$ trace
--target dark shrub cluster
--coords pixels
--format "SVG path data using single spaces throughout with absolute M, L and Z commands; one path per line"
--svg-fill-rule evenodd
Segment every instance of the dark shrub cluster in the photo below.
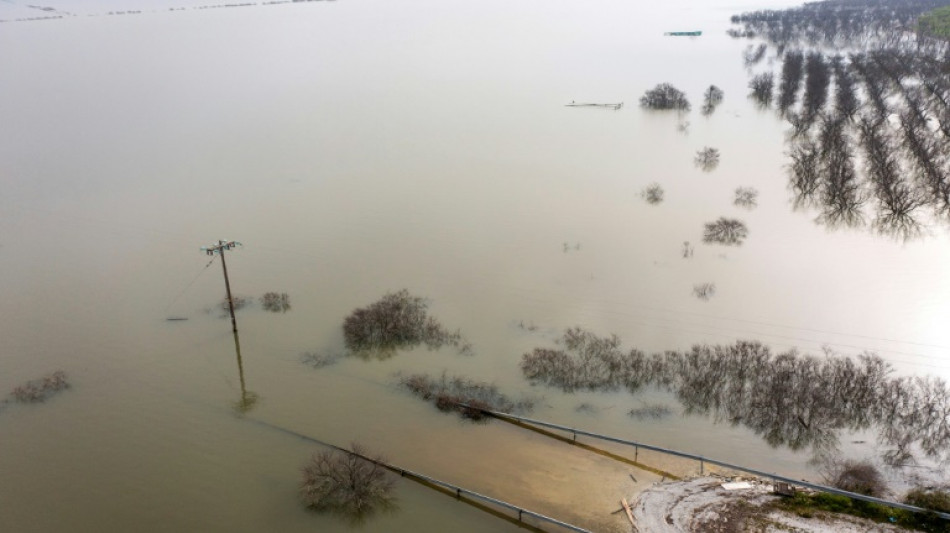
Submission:
M 704 224 L 704 230 L 703 241 L 707 243 L 740 246 L 748 236 L 748 230 L 745 224 L 740 220 L 721 217 L 714 222 Z
M 641 191 L 641 196 L 648 204 L 655 205 L 661 203 L 664 199 L 664 190 L 659 184 L 653 183 Z
M 758 191 L 754 188 L 750 187 L 737 187 L 734 192 L 734 205 L 748 209 L 754 209 L 757 205 Z
M 56 371 L 41 378 L 29 381 L 14 388 L 10 395 L 14 401 L 25 403 L 36 403 L 43 402 L 71 386 L 64 371 Z
M 752 77 L 749 83 L 749 87 L 751 91 L 749 96 L 755 100 L 761 106 L 766 107 L 770 105 L 773 99 L 774 81 L 774 76 L 772 72 L 763 72 Z
M 720 161 L 720 153 L 718 149 L 707 146 L 697 152 L 694 158 L 694 164 L 703 170 L 708 172 L 714 170 L 718 165 Z
M 691 106 L 685 94 L 668 83 L 664 83 L 658 85 L 653 89 L 647 91 L 640 99 L 640 105 L 645 108 L 656 110 L 668 110 L 689 111 Z
M 264 310 L 272 312 L 286 312 L 291 309 L 289 297 L 287 293 L 267 292 L 260 298 L 260 302 Z
M 413 347 L 423 344 L 430 349 L 437 349 L 445 345 L 456 347 L 461 353 L 469 353 L 470 347 L 458 332 L 449 332 L 434 318 L 428 315 L 428 305 L 424 299 L 410 295 L 408 291 L 404 289 L 398 292 L 387 294 L 380 300 L 364 308 L 355 309 L 344 321 L 343 328 L 345 345 L 350 351 L 359 352 L 371 350 L 388 350 Z
M 300 488 L 300 494 L 304 504 L 309 508 L 318 511 L 326 511 L 340 514 L 355 521 L 360 521 L 377 511 L 389 509 L 394 505 L 393 489 L 395 484 L 392 474 L 380 463 L 384 462 L 383 457 L 368 458 L 367 453 L 360 445 L 354 443 L 351 447 L 351 453 L 339 450 L 321 452 L 312 456 L 311 460 L 303 469 L 303 478 Z
M 701 112 L 705 115 L 711 115 L 722 101 L 724 96 L 723 90 L 712 84 L 704 93 L 704 101 Z
M 825 466 L 824 482 L 829 485 L 847 491 L 874 497 L 883 497 L 887 489 L 885 480 L 878 469 L 868 461 L 858 461 L 851 459 L 833 461 Z
M 516 402 L 499 391 L 495 385 L 456 376 L 449 378 L 443 373 L 438 379 L 425 374 L 414 374 L 400 378 L 400 384 L 421 399 L 432 402 L 440 411 L 457 413 L 463 418 L 474 421 L 483 421 L 487 415 L 481 410 L 486 410 L 510 413 L 520 413 L 529 412 L 533 407 L 534 401 L 526 398 Z

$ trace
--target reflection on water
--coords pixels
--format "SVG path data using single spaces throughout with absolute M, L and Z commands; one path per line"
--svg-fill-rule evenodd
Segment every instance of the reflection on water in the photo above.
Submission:
M 242 414 L 248 413 L 255 405 L 259 398 L 256 393 L 247 390 L 246 386 L 243 362 L 240 347 L 239 335 L 237 331 L 233 331 L 235 351 L 240 383 L 240 398 L 234 405 L 235 410 Z

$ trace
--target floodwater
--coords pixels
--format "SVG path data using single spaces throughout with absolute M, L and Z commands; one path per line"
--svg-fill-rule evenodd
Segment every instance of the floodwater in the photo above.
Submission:
M 658 3 L 487 0 L 476 2 L 350 0 L 210 9 L 170 2 L 71 2 L 63 19 L 17 22 L 17 18 L 49 14 L 12 1 L 0 8 L 0 253 L 0 393 L 58 369 L 67 372 L 73 387 L 40 405 L 11 404 L 0 413 L 0 531 L 350 531 L 347 521 L 306 512 L 295 496 L 301 467 L 320 446 L 279 431 L 274 426 L 342 446 L 356 440 L 401 466 L 596 529 L 628 489 L 626 469 L 507 424 L 472 425 L 443 414 L 396 387 L 394 373 L 445 372 L 496 383 L 506 394 L 541 397 L 532 417 L 814 479 L 807 454 L 771 448 L 747 430 L 693 417 L 638 421 L 625 413 L 647 402 L 677 403 L 659 392 L 571 393 L 526 384 L 518 366 L 522 353 L 553 343 L 567 326 L 620 335 L 626 347 L 652 351 L 747 339 L 818 354 L 824 345 L 847 355 L 874 349 L 901 373 L 950 377 L 950 249 L 946 227 L 934 227 L 926 238 L 903 243 L 856 230 L 830 232 L 812 222 L 815 213 L 793 212 L 786 182 L 782 121 L 748 101 L 742 42 L 725 36 L 730 14 L 784 3 L 674 1 Z M 304 351 L 343 351 L 341 324 L 347 313 L 402 288 L 429 299 L 431 314 L 473 343 L 473 357 L 419 348 L 381 362 L 350 358 L 318 370 L 299 362 Z M 502 531 L 516 527 L 428 488 L 401 481 L 398 511 L 368 520 L 362 531 Z M 293 310 L 278 315 L 253 307 L 238 312 L 245 387 L 260 399 L 243 416 L 234 408 L 242 393 L 230 324 L 217 309 L 225 292 L 220 265 L 198 249 L 225 237 L 245 244 L 226 256 L 234 293 L 254 299 L 271 290 L 289 293 Z M 640 111 L 636 100 L 661 81 L 684 89 L 694 106 L 687 117 Z M 741 248 L 701 244 L 703 224 L 724 215 L 743 219 L 750 235 Z M 700 116 L 701 92 L 712 83 L 724 89 L 725 101 L 711 117 Z M 722 163 L 711 173 L 695 168 L 692 156 L 706 145 L 720 149 Z M 759 189 L 758 207 L 750 212 L 732 205 L 733 190 L 741 186 Z M 874 438 L 844 435 L 842 445 L 857 456 L 875 453 Z M 650 206 L 639 193 L 654 181 L 665 189 L 664 202 Z M 626 104 L 618 111 L 564 107 L 570 101 Z M 691 294 L 699 283 L 715 283 L 716 294 L 706 302 Z M 704 29 L 700 39 L 664 37 L 662 31 Z M 684 240 L 696 248 L 691 259 L 680 256 Z

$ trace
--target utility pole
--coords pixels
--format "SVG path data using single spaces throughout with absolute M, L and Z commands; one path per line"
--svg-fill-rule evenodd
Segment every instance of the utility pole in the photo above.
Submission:
M 220 255 L 222 264 L 227 294 L 227 298 L 232 325 L 232 330 L 236 335 L 237 331 L 233 300 L 231 292 L 226 264 L 224 250 L 230 250 L 242 244 L 231 240 L 219 240 L 217 244 L 205 247 L 201 247 L 201 250 L 206 252 L 207 255 L 212 256 L 216 254 Z

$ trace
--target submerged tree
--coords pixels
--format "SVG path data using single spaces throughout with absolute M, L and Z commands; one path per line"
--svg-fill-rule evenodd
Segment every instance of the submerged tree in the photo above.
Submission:
M 646 188 L 641 192 L 641 196 L 648 204 L 655 205 L 661 203 L 664 198 L 664 190 L 659 184 L 653 183 Z
M 340 450 L 328 451 L 313 455 L 310 462 L 303 469 L 303 479 L 300 489 L 301 498 L 307 507 L 314 510 L 338 513 L 358 522 L 378 511 L 392 508 L 395 501 L 392 493 L 395 483 L 392 475 L 383 465 L 385 460 L 379 456 L 370 458 L 362 446 L 353 443 L 349 452 Z
M 748 230 L 745 224 L 739 220 L 720 217 L 717 221 L 705 224 L 703 241 L 707 243 L 711 243 L 737 246 L 742 244 L 748 235 Z
M 62 391 L 70 387 L 70 384 L 65 373 L 59 370 L 40 378 L 28 381 L 14 388 L 10 395 L 13 401 L 24 403 L 38 403 L 43 402 Z
M 845 120 L 841 115 L 823 118 L 819 135 L 820 157 L 820 176 L 822 180 L 820 199 L 822 211 L 819 217 L 820 221 L 832 227 L 841 226 L 855 226 L 863 223 L 863 215 L 861 209 L 864 200 L 854 163 L 854 155 L 850 140 L 845 133 Z
M 778 109 L 784 115 L 794 105 L 797 100 L 797 94 L 799 90 L 804 71 L 804 57 L 801 51 L 786 51 L 783 64 L 779 89 Z
M 640 99 L 640 104 L 643 108 L 658 110 L 667 110 L 690 111 L 690 105 L 684 93 L 668 83 L 664 83 L 658 85 L 653 89 L 646 92 Z
M 749 82 L 749 87 L 751 90 L 750 96 L 763 107 L 768 107 L 771 103 L 773 98 L 774 76 L 772 72 L 766 72 L 755 75 Z
M 748 209 L 752 209 L 757 206 L 758 190 L 751 187 L 737 187 L 734 192 L 734 205 Z
M 722 102 L 724 94 L 722 90 L 715 85 L 711 85 L 704 93 L 704 103 L 702 109 L 702 113 L 707 116 L 713 113 L 718 105 Z
M 344 341 L 347 348 L 353 352 L 358 353 L 370 350 L 391 350 L 401 348 L 410 348 L 424 343 L 429 349 L 437 349 L 444 345 L 450 345 L 457 348 L 463 353 L 468 353 L 470 348 L 459 332 L 449 332 L 434 318 L 428 315 L 428 305 L 423 298 L 412 296 L 404 289 L 398 292 L 387 294 L 380 300 L 367 307 L 354 310 L 345 320 L 343 325 Z
M 271 312 L 280 312 L 284 313 L 291 309 L 288 293 L 266 292 L 260 299 L 261 304 L 264 309 Z
M 714 170 L 718 165 L 720 161 L 720 153 L 718 149 L 707 146 L 697 152 L 693 162 L 703 170 L 708 172 Z
M 705 283 L 697 284 L 693 286 L 693 295 L 699 299 L 704 301 L 708 301 L 710 299 L 714 296 L 716 291 L 716 287 L 714 283 L 706 282 Z
M 875 228 L 882 233 L 894 235 L 906 239 L 916 236 L 921 232 L 921 225 L 916 216 L 916 210 L 926 204 L 926 199 L 916 187 L 906 181 L 898 158 L 898 154 L 881 121 L 876 121 L 864 116 L 859 124 L 861 143 L 864 150 L 865 172 L 874 190 L 877 207 L 877 214 L 873 223 Z
M 401 379 L 400 384 L 415 395 L 427 401 L 431 401 L 440 411 L 456 412 L 465 419 L 482 422 L 486 416 L 483 410 L 511 413 L 528 413 L 533 407 L 534 401 L 527 398 L 515 401 L 499 391 L 495 385 L 476 381 L 458 376 L 449 378 L 443 373 L 440 379 L 424 374 L 412 374 Z

